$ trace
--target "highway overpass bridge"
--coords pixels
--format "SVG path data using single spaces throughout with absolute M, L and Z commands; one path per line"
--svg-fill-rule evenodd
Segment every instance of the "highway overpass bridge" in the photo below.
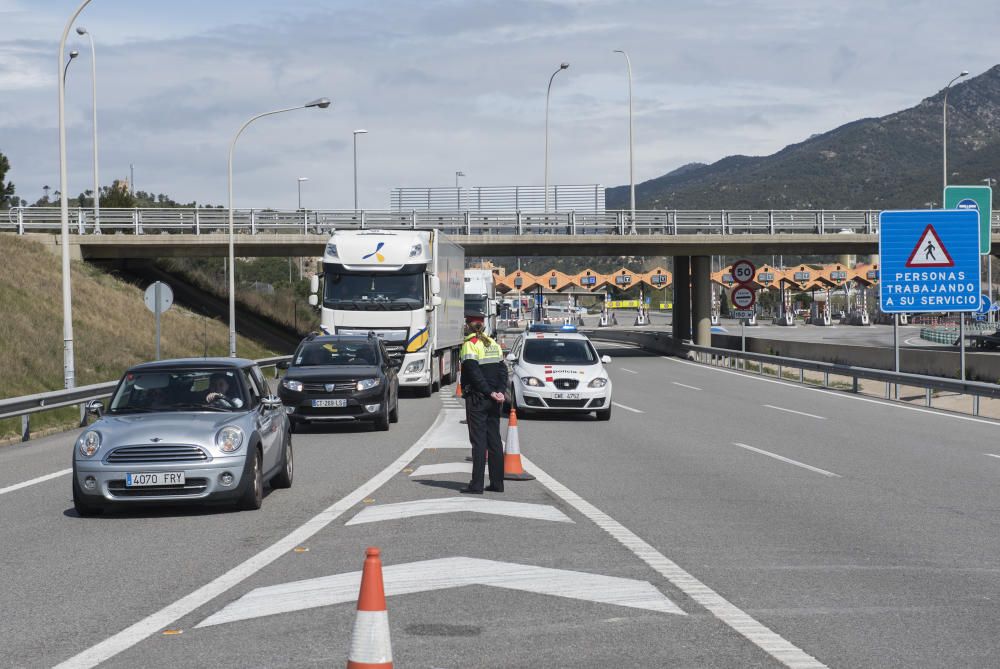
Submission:
M 469 256 L 585 256 L 653 255 L 674 257 L 674 285 L 691 285 L 691 291 L 674 291 L 674 337 L 693 340 L 700 345 L 710 345 L 711 255 L 831 254 L 877 254 L 878 212 L 873 210 L 637 211 L 633 221 L 629 211 L 554 212 L 545 214 L 514 212 L 483 213 L 467 211 L 425 212 L 233 209 L 237 256 L 321 256 L 329 232 L 335 229 L 438 229 L 462 245 Z M 97 260 L 183 256 L 226 256 L 228 248 L 228 209 L 102 209 L 98 221 L 90 208 L 71 209 L 69 242 L 74 257 Z M 32 236 L 51 246 L 60 246 L 61 215 L 58 208 L 14 208 L 0 222 L 0 230 Z M 1000 233 L 1000 215 L 993 216 L 992 231 Z

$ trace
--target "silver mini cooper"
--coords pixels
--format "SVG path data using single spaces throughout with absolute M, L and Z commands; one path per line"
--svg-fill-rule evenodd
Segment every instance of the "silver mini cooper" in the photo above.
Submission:
M 265 480 L 276 488 L 290 488 L 293 476 L 293 455 L 289 423 L 279 399 L 272 394 L 258 366 L 251 360 L 231 358 L 165 360 L 130 367 L 119 383 L 106 410 L 101 402 L 92 402 L 87 410 L 99 418 L 78 437 L 74 446 L 72 486 L 75 511 L 82 516 L 97 514 L 107 507 L 129 504 L 228 501 L 240 509 L 260 509 Z

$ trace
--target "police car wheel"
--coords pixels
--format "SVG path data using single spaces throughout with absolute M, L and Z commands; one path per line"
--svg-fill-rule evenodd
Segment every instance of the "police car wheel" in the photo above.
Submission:
M 608 408 L 599 410 L 595 412 L 598 421 L 606 421 L 610 420 L 612 410 L 610 405 Z

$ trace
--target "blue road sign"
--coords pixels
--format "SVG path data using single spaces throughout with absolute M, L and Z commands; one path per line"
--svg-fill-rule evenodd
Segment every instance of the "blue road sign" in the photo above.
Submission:
M 986 314 L 995 309 L 991 301 L 989 296 L 985 293 L 980 296 L 980 304 L 977 313 L 982 314 Z
M 971 209 L 884 211 L 879 216 L 880 292 L 880 309 L 886 313 L 975 312 L 980 306 L 979 212 Z

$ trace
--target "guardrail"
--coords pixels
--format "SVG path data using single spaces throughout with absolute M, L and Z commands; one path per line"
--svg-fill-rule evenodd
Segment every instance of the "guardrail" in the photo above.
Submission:
M 21 416 L 22 421 L 21 432 L 21 442 L 30 440 L 30 415 L 37 413 L 80 404 L 80 428 L 87 424 L 85 404 L 91 401 L 109 397 L 119 382 L 116 380 L 74 388 L 52 391 L 25 396 L 4 399 L 0 399 L 0 420 Z M 277 364 L 292 357 L 286 355 L 261 359 L 254 361 L 262 368 L 274 367 L 277 378 Z
M 400 229 L 433 228 L 452 234 L 555 234 L 578 235 L 603 234 L 630 234 L 633 228 L 630 211 L 622 210 L 529 213 L 518 211 L 487 213 L 471 211 L 295 210 L 259 209 L 234 209 L 234 230 L 241 234 L 281 233 L 286 234 L 325 234 L 334 229 Z M 640 210 L 636 212 L 634 228 L 637 234 L 683 235 L 688 234 L 828 234 L 841 233 L 874 234 L 878 232 L 878 210 Z M 101 208 L 99 222 L 91 208 L 71 208 L 69 213 L 70 227 L 74 234 L 206 234 L 228 232 L 228 210 L 209 208 L 141 208 L 129 209 Z M 29 232 L 53 232 L 61 230 L 60 209 L 52 207 L 17 207 L 0 214 L 0 229 L 23 234 Z M 993 216 L 992 229 L 1000 233 L 1000 211 Z
M 810 385 L 815 387 L 834 388 L 830 383 L 831 376 L 851 378 L 851 392 L 860 393 L 860 380 L 876 381 L 885 383 L 884 399 L 899 399 L 899 386 L 924 388 L 925 406 L 932 407 L 934 391 L 951 392 L 972 397 L 972 415 L 980 416 L 980 398 L 1000 399 L 1000 385 L 932 376 L 770 355 L 723 348 L 700 346 L 684 343 L 676 347 L 668 334 L 601 330 L 588 333 L 596 339 L 632 342 L 660 353 L 686 354 L 696 362 Z M 805 371 L 817 372 L 823 375 L 819 380 L 806 379 Z

